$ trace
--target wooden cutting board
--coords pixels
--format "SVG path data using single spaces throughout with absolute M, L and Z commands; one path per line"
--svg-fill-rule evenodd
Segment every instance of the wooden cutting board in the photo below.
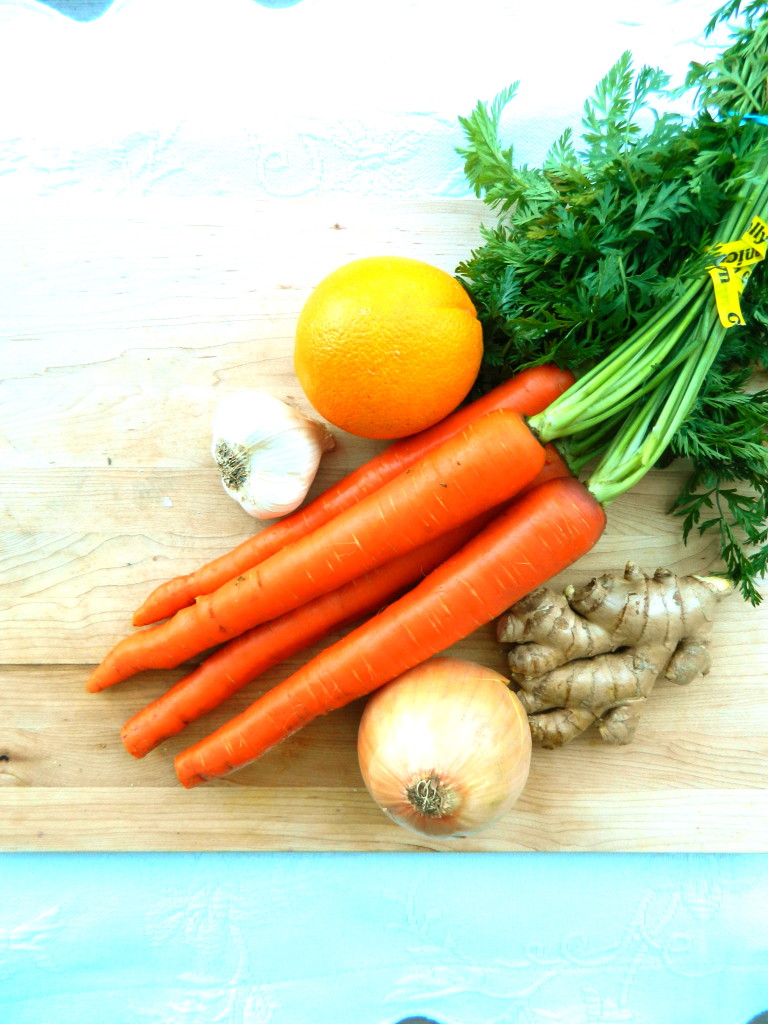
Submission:
M 125 752 L 118 735 L 122 722 L 185 672 L 148 672 L 96 696 L 83 689 L 91 667 L 130 629 L 130 613 L 156 584 L 227 551 L 260 527 L 223 492 L 209 451 L 212 411 L 223 393 L 242 387 L 261 388 L 310 412 L 292 372 L 292 336 L 297 315 L 314 284 L 349 258 L 383 253 L 415 256 L 452 271 L 477 243 L 486 210 L 478 201 L 264 202 L 136 200 L 119 205 L 49 199 L 0 213 L 1 515 L 0 848 L 5 850 L 612 851 L 768 851 L 768 602 L 756 610 L 732 596 L 722 605 L 713 638 L 713 671 L 684 689 L 658 683 L 632 745 L 612 749 L 589 735 L 560 751 L 535 750 L 528 787 L 512 812 L 498 825 L 468 840 L 429 842 L 388 822 L 366 794 L 356 762 L 356 732 L 362 701 L 313 724 L 256 763 L 219 782 L 187 792 L 176 782 L 173 755 L 232 715 L 298 664 L 300 657 L 269 673 L 222 708 L 139 762 Z M 553 584 L 578 583 L 635 559 L 642 567 L 701 572 L 717 567 L 717 552 L 708 537 L 681 544 L 679 522 L 665 514 L 685 467 L 652 473 L 634 492 L 611 506 L 608 530 L 596 549 Z M 323 460 L 313 495 L 382 447 L 335 431 L 338 447 Z M 488 626 L 451 650 L 504 670 L 504 657 Z

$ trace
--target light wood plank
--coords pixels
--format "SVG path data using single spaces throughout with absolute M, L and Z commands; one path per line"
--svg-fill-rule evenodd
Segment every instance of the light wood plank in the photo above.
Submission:
M 447 844 L 427 842 L 387 822 L 366 794 L 356 761 L 356 732 L 363 701 L 320 720 L 229 779 L 186 793 L 172 771 L 174 753 L 228 718 L 316 650 L 290 660 L 139 762 L 128 755 L 119 740 L 120 724 L 184 672 L 146 673 L 98 696 L 84 693 L 89 670 L 130 628 L 131 612 L 155 585 L 226 551 L 261 527 L 224 494 L 209 452 L 211 414 L 221 394 L 241 386 L 262 388 L 311 413 L 292 372 L 292 330 L 306 295 L 326 272 L 356 256 L 387 252 L 418 256 L 451 271 L 476 243 L 487 210 L 475 201 L 332 203 L 137 202 L 126 207 L 95 202 L 74 209 L 48 199 L 0 213 L 0 309 L 0 849 L 616 850 L 768 850 L 768 602 L 755 610 L 733 595 L 721 607 L 713 637 L 713 671 L 684 689 L 659 684 L 644 712 L 638 736 L 627 748 L 610 748 L 587 736 L 563 751 L 535 751 L 529 785 L 508 819 L 476 837 Z M 719 567 L 713 538 L 695 537 L 683 547 L 678 520 L 665 514 L 686 470 L 682 464 L 651 475 L 610 508 L 608 529 L 596 549 L 551 584 L 579 583 L 634 559 L 644 567 L 703 572 Z M 338 449 L 326 456 L 311 493 L 319 492 L 383 446 L 336 432 Z M 504 654 L 488 626 L 450 650 L 504 670 Z
M 234 851 L 505 852 L 708 852 L 738 853 L 768 850 L 768 793 L 764 790 L 709 790 L 705 801 L 693 806 L 688 792 L 648 789 L 598 801 L 582 792 L 547 808 L 525 793 L 503 824 L 475 836 L 457 840 L 430 840 L 388 823 L 362 789 L 250 788 L 232 784 L 204 792 L 191 790 L 182 800 L 166 790 L 154 791 L 149 801 L 145 790 L 124 787 L 42 791 L 0 790 L 3 843 L 5 850 L 132 851 Z

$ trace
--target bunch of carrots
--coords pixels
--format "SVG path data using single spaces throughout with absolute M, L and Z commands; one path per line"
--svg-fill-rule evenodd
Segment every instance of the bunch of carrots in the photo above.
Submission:
M 134 626 L 146 626 L 119 642 L 88 679 L 87 690 L 98 692 L 145 669 L 172 668 L 211 648 L 218 648 L 187 676 L 125 723 L 120 735 L 127 750 L 139 758 L 225 700 L 263 672 L 343 626 L 359 623 L 224 725 L 175 757 L 175 769 L 185 788 L 224 775 L 251 762 L 310 721 L 367 694 L 473 632 L 586 553 L 602 534 L 606 520 L 602 505 L 569 471 L 555 449 L 538 441 L 524 419 L 541 411 L 572 385 L 574 376 L 551 365 L 528 369 L 422 433 L 398 441 L 300 510 L 262 530 L 226 555 L 156 588 L 134 615 Z

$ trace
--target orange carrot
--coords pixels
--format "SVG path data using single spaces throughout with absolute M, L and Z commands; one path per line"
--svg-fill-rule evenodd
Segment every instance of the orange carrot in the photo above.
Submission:
M 156 622 L 193 603 L 199 595 L 211 593 L 224 583 L 247 571 L 290 543 L 308 534 L 386 483 L 478 417 L 496 409 L 510 409 L 526 416 L 542 411 L 574 382 L 573 374 L 553 366 L 542 366 L 525 370 L 472 403 L 461 408 L 436 425 L 410 437 L 399 440 L 331 487 L 309 504 L 277 522 L 271 524 L 230 551 L 187 575 L 176 577 L 158 586 L 134 613 L 133 625 L 141 626 Z
M 426 575 L 489 522 L 500 510 L 492 509 L 477 518 L 309 603 L 252 629 L 219 648 L 191 673 L 154 701 L 132 716 L 121 729 L 121 737 L 126 749 L 137 758 L 143 757 L 161 743 L 182 731 L 185 726 L 211 711 L 259 675 L 283 660 L 321 640 L 331 632 L 374 613 Z M 546 445 L 546 463 L 535 479 L 521 494 L 551 478 L 570 475 L 567 467 L 553 445 Z
M 127 751 L 136 757 L 143 757 L 163 741 L 177 734 L 187 725 L 215 708 L 263 672 L 287 658 L 319 641 L 333 631 L 376 612 L 427 574 L 458 549 L 494 517 L 498 510 L 491 510 L 343 586 L 275 619 L 257 626 L 219 648 L 191 673 L 127 721 L 120 732 Z
M 187 789 L 248 764 L 312 720 L 369 693 L 465 637 L 581 557 L 597 542 L 605 527 L 604 510 L 583 485 L 570 477 L 551 480 L 518 499 L 464 546 L 400 599 L 329 647 L 253 703 L 248 709 L 176 757 L 175 766 L 179 780 Z
M 201 596 L 194 605 L 180 610 L 171 620 L 124 638 L 109 654 L 88 680 L 87 690 L 98 691 L 146 668 L 174 667 L 197 654 L 334 589 L 509 499 L 536 476 L 545 463 L 545 451 L 516 412 L 497 410 L 480 417 L 388 483 L 307 536 L 286 547 L 249 572 L 225 584 L 212 594 Z
M 545 450 L 545 462 L 538 475 L 528 484 L 517 493 L 515 501 L 525 494 L 551 479 L 572 476 L 570 468 L 553 443 L 548 443 L 543 446 Z

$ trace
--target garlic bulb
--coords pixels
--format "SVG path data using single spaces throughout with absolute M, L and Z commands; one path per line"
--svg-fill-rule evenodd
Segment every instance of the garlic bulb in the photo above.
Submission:
M 251 516 L 262 519 L 276 518 L 295 510 L 304 499 L 315 476 L 323 453 L 335 447 L 333 436 L 323 424 L 307 417 L 280 400 L 262 392 L 251 390 L 231 393 L 223 398 L 214 416 L 211 453 L 219 468 L 224 489 Z

